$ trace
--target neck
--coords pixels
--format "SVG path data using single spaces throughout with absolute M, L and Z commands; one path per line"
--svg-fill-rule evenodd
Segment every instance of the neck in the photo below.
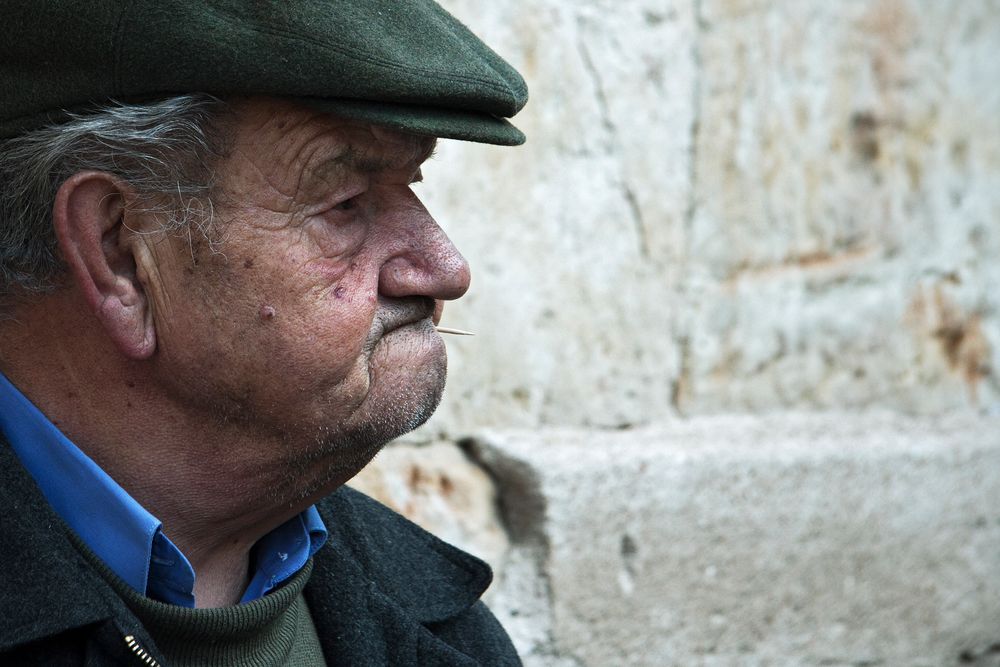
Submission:
M 279 454 L 289 449 L 281 435 L 255 432 L 244 424 L 229 423 L 197 414 L 169 399 L 152 376 L 149 363 L 124 360 L 84 313 L 74 312 L 71 303 L 60 307 L 17 312 L 17 319 L 0 325 L 0 369 L 59 429 L 144 507 L 162 522 L 164 532 L 185 555 L 196 572 L 195 600 L 198 607 L 224 606 L 238 603 L 246 586 L 250 550 L 261 537 L 308 507 L 351 475 L 331 476 L 305 470 L 293 473 Z M 40 339 L 48 331 L 66 331 L 67 317 L 76 317 L 73 345 Z M 303 496 L 301 488 L 314 488 L 316 492 Z

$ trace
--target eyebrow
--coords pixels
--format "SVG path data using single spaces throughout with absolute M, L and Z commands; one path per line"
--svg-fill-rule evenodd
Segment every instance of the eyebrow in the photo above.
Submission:
M 365 174 L 369 174 L 387 170 L 398 167 L 398 159 L 393 156 L 381 157 L 367 155 L 350 146 L 344 153 L 328 161 L 329 164 L 341 165 Z M 424 144 L 415 155 L 413 162 L 417 167 L 433 157 L 436 151 L 437 139 L 425 140 L 421 138 L 414 138 L 414 142 Z

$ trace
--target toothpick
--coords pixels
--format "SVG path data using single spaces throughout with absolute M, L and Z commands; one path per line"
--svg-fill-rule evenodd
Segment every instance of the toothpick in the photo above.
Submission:
M 475 334 L 471 332 L 459 329 L 436 326 L 435 328 L 439 333 L 446 334 L 450 334 L 464 336 L 474 336 Z

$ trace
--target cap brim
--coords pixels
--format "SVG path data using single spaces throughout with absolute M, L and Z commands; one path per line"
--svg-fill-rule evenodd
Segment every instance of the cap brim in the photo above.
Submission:
M 316 98 L 296 98 L 311 108 L 355 120 L 359 120 L 385 126 L 402 131 L 420 135 L 508 146 L 522 145 L 526 139 L 525 135 L 506 119 L 485 113 L 411 105 L 353 100 Z
M 507 146 L 516 146 L 525 143 L 526 135 L 504 118 L 475 111 L 459 111 L 433 107 L 352 100 L 294 97 L 304 104 L 319 111 L 339 115 L 346 118 L 379 124 L 402 131 L 422 135 Z M 27 131 L 48 125 L 65 122 L 71 113 L 87 113 L 90 104 L 69 109 L 55 109 L 24 117 L 0 122 L 0 139 L 10 138 Z

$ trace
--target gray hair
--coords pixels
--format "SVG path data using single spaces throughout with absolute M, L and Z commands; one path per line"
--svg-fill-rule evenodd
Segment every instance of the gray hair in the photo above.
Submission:
M 74 174 L 88 169 L 113 173 L 134 188 L 143 209 L 160 213 L 168 230 L 194 225 L 204 233 L 211 221 L 211 196 L 213 192 L 213 165 L 225 150 L 221 119 L 226 103 L 207 94 L 188 94 L 146 104 L 111 103 L 84 114 L 72 114 L 67 122 L 49 126 L 0 142 L 0 302 L 12 296 L 45 293 L 55 288 L 65 267 L 60 258 L 51 219 L 54 198 L 61 184 Z

